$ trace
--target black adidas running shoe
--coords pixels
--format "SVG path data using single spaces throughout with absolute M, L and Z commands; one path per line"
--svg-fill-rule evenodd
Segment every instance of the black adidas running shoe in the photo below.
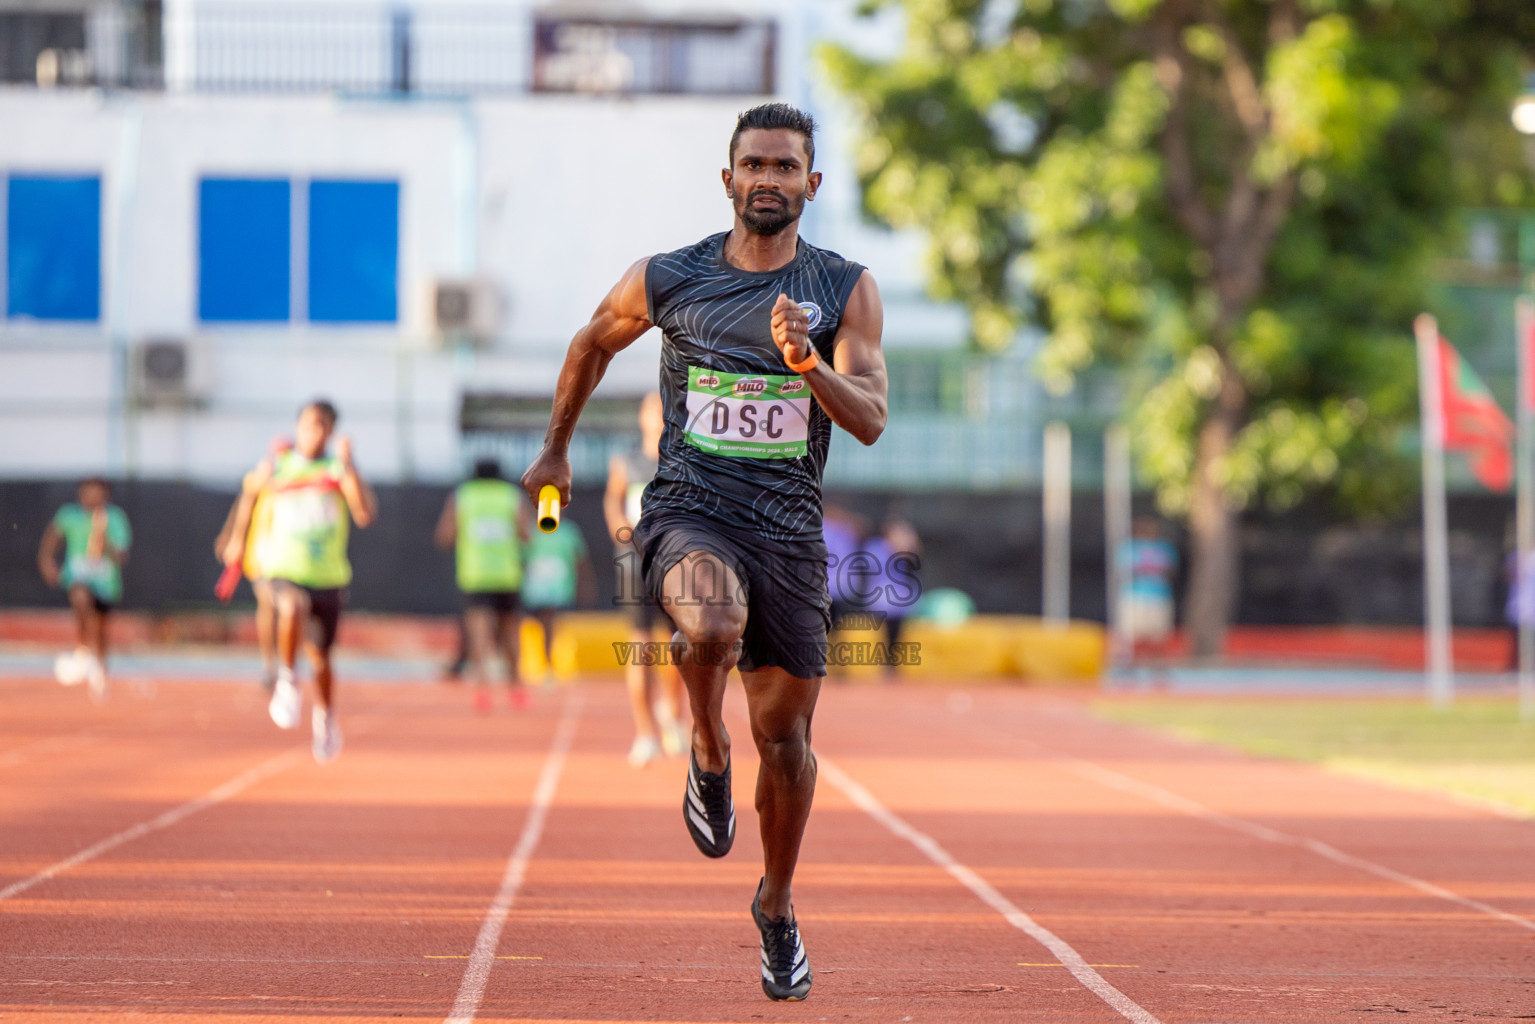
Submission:
M 725 856 L 731 849 L 735 834 L 735 817 L 731 792 L 731 774 L 728 762 L 723 773 L 700 771 L 694 755 L 690 755 L 688 779 L 683 808 L 685 822 L 689 832 L 699 850 L 707 857 L 716 858 Z
M 759 888 L 751 906 L 752 915 L 760 934 L 762 988 L 768 997 L 776 1001 L 800 1001 L 806 997 L 812 985 L 813 974 L 805 952 L 796 921 L 792 918 L 779 917 L 770 921 L 762 913 L 760 907 L 760 894 L 763 883 L 759 881 Z

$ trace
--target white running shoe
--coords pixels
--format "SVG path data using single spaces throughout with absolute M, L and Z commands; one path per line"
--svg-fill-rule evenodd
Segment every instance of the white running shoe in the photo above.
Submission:
M 85 682 L 87 675 L 88 663 L 82 652 L 77 651 L 59 655 L 56 659 L 54 665 L 54 674 L 56 679 L 61 685 L 68 686 L 78 685 Z
M 301 711 L 302 697 L 294 681 L 291 670 L 280 670 L 268 708 L 270 716 L 276 725 L 283 729 L 293 729 L 298 723 Z
M 104 666 L 99 659 L 92 655 L 87 658 L 86 680 L 90 697 L 95 703 L 102 703 L 107 699 L 108 691 L 108 682 Z
M 312 752 L 316 762 L 323 764 L 333 761 L 340 754 L 343 744 L 342 735 L 335 716 L 323 708 L 315 707 L 312 712 L 311 720 L 313 733 Z
M 663 720 L 659 727 L 661 748 L 668 757 L 679 757 L 688 750 L 689 744 L 687 735 L 678 722 L 674 719 Z
M 638 735 L 634 740 L 628 755 L 628 763 L 635 768 L 643 768 L 650 762 L 661 756 L 661 749 L 655 738 L 648 735 Z

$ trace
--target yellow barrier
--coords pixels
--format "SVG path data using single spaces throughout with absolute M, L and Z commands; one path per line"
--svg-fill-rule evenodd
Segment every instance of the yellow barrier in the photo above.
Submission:
M 1038 618 L 1000 615 L 977 615 L 960 625 L 948 627 L 925 621 L 908 622 L 903 630 L 902 641 L 918 644 L 920 663 L 898 669 L 902 677 L 929 680 L 986 678 L 1081 683 L 1095 682 L 1102 673 L 1106 649 L 1105 631 L 1101 624 L 1075 621 L 1059 626 L 1048 625 Z M 614 644 L 629 640 L 627 618 L 620 613 L 579 612 L 562 615 L 557 621 L 551 674 L 562 683 L 577 675 L 616 673 L 622 669 Z M 529 617 L 523 627 L 523 667 L 526 679 L 542 679 L 546 673 L 541 625 Z M 883 633 L 871 629 L 834 632 L 831 643 L 870 644 L 883 642 Z M 877 679 L 883 674 L 883 665 L 853 665 L 830 671 L 851 679 Z M 858 654 L 859 648 L 850 648 L 847 653 Z

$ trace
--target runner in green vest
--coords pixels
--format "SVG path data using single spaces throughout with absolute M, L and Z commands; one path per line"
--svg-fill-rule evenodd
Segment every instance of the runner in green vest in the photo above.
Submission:
M 260 462 L 241 498 L 223 557 L 227 566 L 243 562 L 252 511 L 258 496 L 270 504 L 270 521 L 261 550 L 262 569 L 270 580 L 277 617 L 278 674 L 269 705 L 271 718 L 280 728 L 291 729 L 299 722 L 303 700 L 293 674 L 300 637 L 304 636 L 306 653 L 315 669 L 316 701 L 311 717 L 314 757 L 323 764 L 340 753 L 342 739 L 335 713 L 331 656 L 347 585 L 352 574 L 347 552 L 349 521 L 364 529 L 376 516 L 376 496 L 355 470 L 349 438 L 338 438 L 334 458 L 326 453 L 338 416 L 330 402 L 318 399 L 302 409 L 296 425 L 294 449 Z
M 77 649 L 71 654 L 62 655 L 55 661 L 55 676 L 61 684 L 75 685 L 86 681 L 93 700 L 103 701 L 107 694 L 106 658 L 108 616 L 121 596 L 121 568 L 131 543 L 131 532 L 126 514 L 110 501 L 110 487 L 103 478 L 95 477 L 82 481 L 77 490 L 78 502 L 61 506 L 44 533 L 38 560 L 41 574 L 50 585 L 62 587 L 68 594 L 76 625 Z M 65 548 L 62 567 L 57 559 L 60 544 Z
M 447 499 L 435 531 L 439 547 L 455 549 L 457 585 L 465 597 L 464 619 L 470 675 L 474 685 L 475 708 L 489 713 L 492 703 L 488 687 L 489 658 L 498 645 L 505 660 L 509 700 L 516 709 L 526 708 L 529 697 L 520 677 L 520 592 L 523 581 L 523 558 L 532 518 L 518 488 L 502 478 L 499 462 L 492 457 L 476 461 L 473 477 L 458 486 Z

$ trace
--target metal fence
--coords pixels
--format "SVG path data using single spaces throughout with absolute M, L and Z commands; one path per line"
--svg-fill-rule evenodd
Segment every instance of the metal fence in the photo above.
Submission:
M 165 31 L 165 78 L 169 88 L 205 91 L 338 91 L 364 93 L 451 93 L 525 90 L 529 85 L 531 30 L 525 13 L 492 7 L 440 7 L 240 5 L 194 6 L 190 15 L 166 20 Z
M 1034 378 L 1026 353 L 992 356 L 949 351 L 899 351 L 889 354 L 890 416 L 886 431 L 873 446 L 864 446 L 840 430 L 835 432 L 825 478 L 828 488 L 854 490 L 950 491 L 964 493 L 1009 491 L 1039 487 L 1042 476 L 1043 426 L 1049 420 L 1065 420 L 1076 434 L 1072 462 L 1075 484 L 1091 489 L 1102 485 L 1102 430 L 1114 414 L 1114 404 L 1086 392 L 1062 399 L 1046 398 Z M 466 396 L 460 457 L 466 468 L 478 457 L 495 456 L 507 467 L 526 467 L 541 449 L 548 413 L 547 402 Z M 639 443 L 633 425 L 638 399 L 587 412 L 572 439 L 570 458 L 576 483 L 599 484 L 606 479 L 609 459 Z
M 193 2 L 161 13 L 161 5 L 99 4 L 87 11 L 0 12 L 0 81 L 55 86 L 165 87 L 176 90 L 448 95 L 528 91 L 599 94 L 765 94 L 773 92 L 777 26 L 770 19 L 730 17 L 653 19 L 536 13 L 522 6 L 478 4 Z

